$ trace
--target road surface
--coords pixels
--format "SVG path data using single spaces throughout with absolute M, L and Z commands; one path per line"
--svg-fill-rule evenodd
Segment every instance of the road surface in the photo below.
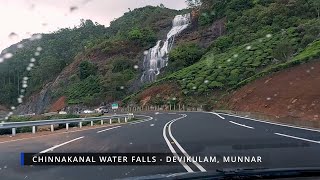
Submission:
M 175 113 L 145 113 L 154 119 L 144 122 L 118 125 L 111 127 L 104 127 L 71 133 L 57 134 L 18 141 L 0 143 L 0 179 L 12 180 L 21 179 L 44 180 L 64 180 L 75 179 L 79 180 L 96 179 L 112 179 L 151 175 L 187 172 L 210 171 L 226 168 L 256 168 L 260 167 L 269 168 L 308 167 L 320 167 L 320 131 L 316 130 L 286 126 L 250 119 L 222 114 L 198 112 L 179 112 Z M 219 163 L 179 163 L 174 166 L 79 166 L 75 167 L 57 166 L 36 167 L 20 166 L 20 152 L 40 152 L 44 153 L 51 152 L 57 153 L 66 152 L 78 153 L 85 152 L 116 153 L 171 153 L 176 152 L 192 156 L 216 156 Z M 260 156 L 261 162 L 242 163 L 224 162 L 222 158 L 241 157 L 244 156 L 257 160 Z

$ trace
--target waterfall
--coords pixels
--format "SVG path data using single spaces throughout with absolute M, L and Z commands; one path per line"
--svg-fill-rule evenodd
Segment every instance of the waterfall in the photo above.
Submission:
M 141 77 L 141 82 L 145 83 L 150 82 L 152 82 L 156 80 L 157 75 L 159 75 L 161 69 L 168 65 L 168 54 L 172 48 L 175 38 L 176 34 L 177 35 L 187 28 L 190 23 L 190 14 L 187 14 L 183 15 L 178 15 L 174 17 L 172 24 L 173 24 L 171 29 L 167 35 L 167 37 L 165 41 L 159 40 L 155 46 L 144 53 L 143 69 L 144 71 Z

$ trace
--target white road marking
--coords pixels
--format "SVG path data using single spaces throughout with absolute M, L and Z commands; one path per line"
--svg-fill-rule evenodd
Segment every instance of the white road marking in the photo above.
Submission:
M 66 142 L 58 145 L 56 145 L 48 149 L 41 151 L 40 154 L 46 153 L 50 151 L 52 151 L 57 148 L 65 145 L 70 143 L 81 139 L 85 137 L 83 136 L 78 138 L 77 138 Z
M 152 117 L 148 117 L 150 118 L 146 120 L 142 120 L 129 123 L 131 125 L 142 123 L 147 122 L 153 120 L 153 118 Z
M 225 118 L 217 113 L 213 112 L 208 112 L 215 115 L 222 119 L 226 119 Z
M 107 131 L 118 128 L 122 127 L 120 126 L 115 126 L 117 127 L 110 128 L 96 132 L 99 133 Z
M 150 124 L 151 127 L 155 126 L 155 124 Z
M 229 121 L 229 122 L 239 126 L 245 127 L 251 129 L 255 129 L 253 127 L 245 125 L 231 121 Z
M 315 143 L 320 144 L 320 141 L 311 140 L 307 139 L 294 136 L 284 134 L 278 133 L 274 133 L 274 134 L 285 137 L 296 139 L 305 141 Z
M 235 115 L 228 114 L 222 113 L 218 113 L 221 114 L 229 116 L 236 117 L 240 118 L 254 121 L 259 122 L 270 124 L 275 125 L 286 127 L 294 128 L 299 129 L 305 130 L 309 131 L 320 132 L 320 130 L 308 128 L 300 127 L 291 125 L 283 124 L 272 122 L 265 121 L 261 120 L 254 119 L 252 118 L 248 118 Z
M 190 157 L 190 156 L 185 150 L 174 137 L 172 134 L 171 130 L 171 126 L 174 122 L 178 120 L 178 119 L 174 120 L 169 124 L 168 130 L 169 134 L 169 135 L 176 145 L 180 150 L 186 157 Z M 206 170 L 197 162 L 191 162 L 202 172 L 206 172 Z M 188 115 L 184 115 L 185 118 Z
M 178 158 L 180 157 L 177 154 L 177 153 L 171 144 L 168 138 L 167 137 L 166 133 L 166 129 L 169 123 L 170 124 L 173 120 L 172 120 L 167 123 L 165 125 L 163 129 L 163 136 L 170 150 L 173 154 L 175 156 Z M 183 167 L 188 171 L 186 172 L 195 172 L 184 162 L 182 161 L 180 162 Z M 185 116 L 175 119 L 174 120 L 176 120 L 181 119 L 187 117 Z

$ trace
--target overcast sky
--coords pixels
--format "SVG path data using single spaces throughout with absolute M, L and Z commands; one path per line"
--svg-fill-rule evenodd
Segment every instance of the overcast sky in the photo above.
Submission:
M 80 19 L 90 19 L 104 25 L 109 26 L 110 21 L 121 16 L 124 13 L 128 11 L 128 8 L 135 9 L 133 8 L 143 7 L 147 5 L 157 5 L 164 4 L 166 7 L 174 9 L 182 9 L 186 7 L 185 0 L 0 0 L 0 17 L 1 22 L 0 31 L 0 52 L 4 49 L 12 44 L 19 42 L 21 39 L 30 37 L 30 34 L 37 33 L 45 33 L 55 31 L 60 28 L 73 27 L 80 24 Z M 8 36 L 13 32 L 19 36 Z M 75 9 L 72 11 L 69 9 Z

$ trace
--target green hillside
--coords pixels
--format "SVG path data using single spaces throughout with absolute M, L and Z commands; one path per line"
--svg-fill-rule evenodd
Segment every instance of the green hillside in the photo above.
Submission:
M 222 18 L 226 18 L 227 33 L 214 41 L 203 56 L 194 64 L 179 71 L 174 72 L 164 77 L 153 84 L 146 86 L 145 90 L 151 86 L 167 83 L 178 83 L 183 92 L 177 92 L 174 96 L 180 96 L 180 102 L 198 103 L 207 104 L 209 101 L 218 99 L 224 94 L 233 89 L 238 88 L 258 78 L 277 71 L 320 57 L 319 48 L 320 20 L 318 16 L 319 2 L 314 0 L 296 0 L 290 1 L 280 0 L 258 1 L 260 0 L 245 1 L 241 0 L 221 1 L 213 1 L 205 0 L 199 10 L 198 22 L 201 27 L 205 28 L 210 25 L 215 21 Z M 173 50 L 174 55 L 182 58 L 186 62 L 191 58 L 188 56 Z M 126 102 L 136 96 L 134 95 L 127 98 Z M 207 98 L 210 93 L 212 98 Z M 138 103 L 140 99 L 135 99 Z

